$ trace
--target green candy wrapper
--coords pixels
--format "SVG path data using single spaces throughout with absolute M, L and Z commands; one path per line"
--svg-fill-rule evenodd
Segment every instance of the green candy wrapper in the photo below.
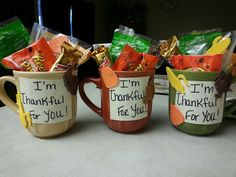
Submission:
M 29 43 L 30 36 L 28 32 L 18 17 L 14 17 L 0 24 L 0 61 L 5 57 L 19 50 L 28 46 L 28 41 Z
M 148 53 L 151 43 L 151 39 L 149 39 L 144 36 L 132 33 L 125 33 L 121 30 L 115 30 L 113 37 L 112 44 L 110 50 L 110 56 L 112 60 L 113 64 L 114 63 L 123 49 L 126 44 L 127 44 L 134 48 L 137 52 L 141 52 Z
M 18 17 L 14 17 L 10 19 L 1 23 L 0 24 L 0 67 L 1 73 L 0 71 L 0 76 L 7 75 L 12 75 L 12 70 L 10 70 L 4 67 L 1 63 L 2 59 L 7 56 L 19 50 L 28 46 L 29 39 L 30 37 L 26 29 L 19 19 Z M 5 85 L 6 91 L 9 96 L 12 100 L 15 100 L 16 91 L 14 86 L 10 83 L 6 82 Z M 0 107 L 4 105 L 0 100 Z
M 179 49 L 181 54 L 184 55 L 203 55 L 211 46 L 214 39 L 218 36 L 222 35 L 222 34 L 219 29 L 212 29 L 214 30 L 206 31 L 194 31 L 190 33 L 183 35 L 179 38 Z

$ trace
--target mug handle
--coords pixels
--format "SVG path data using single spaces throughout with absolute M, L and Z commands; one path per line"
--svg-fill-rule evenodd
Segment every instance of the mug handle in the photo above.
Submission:
M 84 88 L 85 84 L 92 82 L 93 83 L 94 83 L 100 90 L 101 86 L 100 78 L 86 78 L 82 80 L 79 84 L 79 92 L 82 99 L 88 107 L 100 116 L 102 116 L 102 109 L 98 107 L 90 100 L 85 92 Z
M 13 111 L 18 114 L 18 110 L 19 110 L 18 106 L 7 94 L 5 90 L 5 87 L 4 86 L 7 81 L 12 83 L 12 84 L 16 85 L 16 81 L 14 77 L 12 76 L 2 76 L 4 77 L 0 77 L 0 97 L 1 101 Z

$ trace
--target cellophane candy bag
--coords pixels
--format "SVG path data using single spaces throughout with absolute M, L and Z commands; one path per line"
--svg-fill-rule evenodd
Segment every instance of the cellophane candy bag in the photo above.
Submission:
M 55 61 L 55 57 L 45 38 L 40 38 L 40 39 L 29 46 L 16 52 L 13 54 L 7 57 L 3 58 L 2 63 L 5 66 L 11 69 L 23 71 L 29 71 L 40 72 L 49 71 Z
M 27 30 L 22 23 L 18 17 L 14 17 L 0 24 L 0 60 L 5 57 L 19 50 L 28 46 L 28 41 L 29 43 L 30 36 Z
M 34 41 L 41 37 L 43 37 L 48 41 L 49 45 L 51 48 L 57 59 L 61 55 L 62 51 L 62 45 L 65 41 L 67 43 L 81 52 L 82 52 L 83 55 L 82 56 L 78 61 L 78 65 L 80 65 L 84 63 L 90 58 L 91 54 L 90 49 L 91 49 L 91 45 L 90 45 L 85 42 L 74 37 L 68 36 L 50 29 L 41 25 L 37 24 L 39 23 L 34 23 L 31 34 L 31 41 Z
M 147 37 L 136 34 L 135 34 L 133 29 L 126 27 L 125 27 L 121 25 L 119 29 L 116 29 L 113 36 L 112 43 L 110 50 L 110 55 L 113 63 L 115 63 L 116 60 L 127 43 L 129 45 L 139 52 L 143 52 L 147 53 L 149 51 L 150 43 L 151 45 L 151 40 L 148 38 Z
M 190 33 L 185 34 L 179 37 L 179 49 L 181 54 L 184 55 L 204 55 L 206 52 L 211 46 L 213 41 L 216 37 L 221 35 L 220 29 L 212 29 L 214 30 L 202 31 L 194 31 Z

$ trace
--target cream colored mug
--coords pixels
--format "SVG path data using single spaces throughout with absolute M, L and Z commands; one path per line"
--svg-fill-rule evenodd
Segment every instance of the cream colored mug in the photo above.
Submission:
M 65 72 L 64 71 L 56 72 L 31 72 L 13 71 L 14 76 L 4 76 L 0 78 L 0 98 L 4 104 L 10 108 L 14 112 L 19 114 L 20 120 L 23 125 L 29 132 L 38 137 L 50 137 L 58 135 L 64 132 L 70 128 L 74 123 L 77 111 L 77 97 L 69 93 L 64 85 L 63 76 Z M 7 95 L 3 84 L 8 81 L 12 83 L 17 87 L 16 103 Z

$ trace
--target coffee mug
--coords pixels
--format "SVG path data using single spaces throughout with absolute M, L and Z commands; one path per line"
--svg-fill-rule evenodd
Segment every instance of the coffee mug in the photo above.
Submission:
M 67 89 L 64 85 L 63 76 L 65 72 L 64 71 L 56 72 L 33 72 L 13 71 L 14 76 L 4 76 L 0 78 L 0 98 L 6 106 L 7 106 L 14 112 L 19 114 L 20 120 L 23 125 L 29 132 L 38 137 L 50 137 L 61 134 L 70 128 L 73 124 L 76 116 L 77 110 L 77 100 L 76 96 L 70 94 Z M 5 90 L 4 85 L 7 81 L 12 83 L 16 85 L 17 91 L 16 99 L 17 103 L 10 99 Z
M 220 98 L 216 98 L 217 91 L 215 87 L 215 80 L 218 74 L 217 72 L 194 72 L 182 70 L 178 70 L 167 68 L 168 79 L 170 83 L 169 90 L 169 113 L 170 119 L 173 125 L 179 130 L 186 133 L 196 135 L 204 135 L 212 133 L 220 127 L 223 117 L 225 101 L 226 94 L 224 92 Z
M 104 121 L 109 128 L 118 132 L 133 132 L 144 128 L 147 124 L 150 118 L 152 110 L 152 102 L 154 94 L 154 71 L 136 71 L 138 72 L 130 71 L 114 71 L 118 79 L 118 85 L 108 89 L 102 77 L 98 78 L 86 78 L 80 82 L 79 87 L 79 92 L 82 99 L 88 107 L 104 119 Z M 101 100 L 101 108 L 96 106 L 88 97 L 85 92 L 84 87 L 86 83 L 94 83 L 101 92 L 100 98 Z M 101 70 L 99 70 L 100 74 L 101 77 Z

